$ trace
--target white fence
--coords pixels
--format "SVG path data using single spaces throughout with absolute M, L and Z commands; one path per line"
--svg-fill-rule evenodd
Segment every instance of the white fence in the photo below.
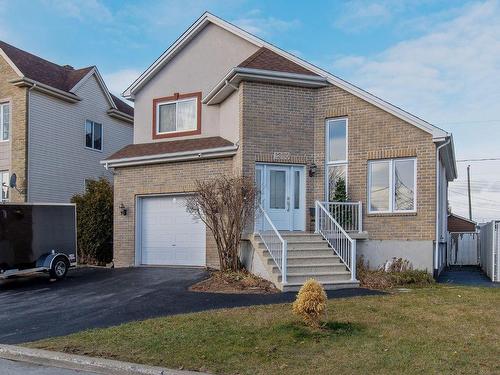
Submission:
M 479 233 L 457 233 L 451 232 L 449 238 L 447 257 L 447 265 L 458 265 L 462 266 L 467 265 L 479 265 L 479 255 L 478 251 L 479 241 Z
M 499 231 L 500 221 L 492 221 L 488 223 L 480 226 L 480 264 L 482 269 L 493 282 L 500 282 L 500 258 L 499 254 L 500 246 L 500 235 Z

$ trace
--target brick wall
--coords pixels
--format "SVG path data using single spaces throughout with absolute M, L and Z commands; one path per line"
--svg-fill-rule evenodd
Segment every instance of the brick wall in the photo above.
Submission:
M 315 140 L 317 156 L 325 152 L 325 118 L 347 116 L 348 120 L 348 192 L 351 200 L 363 202 L 363 229 L 368 231 L 370 239 L 415 240 L 433 240 L 435 236 L 435 147 L 431 135 L 337 87 L 326 87 L 318 90 L 315 112 Z M 417 156 L 417 214 L 387 214 L 367 215 L 367 160 L 401 157 Z M 315 177 L 314 196 L 324 197 L 325 183 L 325 159 L 322 157 L 317 159 L 319 174 Z
M 115 168 L 114 185 L 114 259 L 116 267 L 134 266 L 135 258 L 135 201 L 137 195 L 154 194 L 166 194 L 192 192 L 194 188 L 194 184 L 197 179 L 209 178 L 221 173 L 228 174 L 233 173 L 233 165 L 232 158 L 222 158 L 184 162 L 159 164 L 120 168 Z M 207 239 L 206 260 L 207 266 L 218 267 L 218 258 L 214 238 L 207 229 Z M 119 207 L 122 203 L 129 210 L 126 216 L 120 215 Z
M 15 202 L 22 202 L 26 201 L 27 156 L 27 98 L 28 92 L 26 88 L 20 88 L 13 85 L 8 81 L 19 77 L 3 58 L 0 58 L 0 98 L 1 102 L 9 102 L 11 111 L 10 134 L 10 139 L 9 143 L 10 149 L 10 155 L 9 170 L 10 174 L 16 173 L 18 188 L 21 192 L 15 189 L 10 189 L 10 201 Z
M 256 162 L 289 163 L 309 165 L 311 160 L 311 152 L 314 146 L 314 108 L 316 93 L 313 89 L 249 82 L 243 82 L 240 86 L 241 109 L 240 128 L 240 140 L 242 155 L 242 166 L 244 175 L 254 179 Z M 306 170 L 306 207 L 314 207 L 312 191 L 313 186 Z M 306 208 L 306 229 L 309 221 L 309 213 Z
M 434 240 L 435 204 L 435 148 L 431 135 L 337 87 L 313 89 L 249 82 L 240 84 L 240 105 L 241 111 L 240 124 L 242 168 L 245 175 L 254 177 L 255 161 L 291 163 L 309 165 L 313 162 L 318 166 L 317 174 L 311 178 L 306 171 L 306 208 L 314 207 L 314 200 L 325 200 L 325 119 L 335 117 L 348 117 L 349 127 L 348 154 L 348 191 L 352 201 L 362 201 L 364 230 L 368 231 L 370 239 Z M 408 156 L 417 156 L 417 214 L 389 214 L 367 215 L 367 160 Z M 276 160 L 274 152 L 289 153 L 285 159 Z M 308 228 L 309 216 L 305 224 Z

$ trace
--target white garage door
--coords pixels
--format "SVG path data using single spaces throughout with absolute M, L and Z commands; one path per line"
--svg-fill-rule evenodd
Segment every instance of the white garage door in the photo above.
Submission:
M 205 266 L 205 245 L 206 235 L 205 224 L 200 220 L 187 213 L 185 207 L 185 198 L 181 196 L 161 196 L 157 197 L 148 197 L 140 198 L 139 206 L 140 212 L 140 263 L 144 265 L 172 265 Z

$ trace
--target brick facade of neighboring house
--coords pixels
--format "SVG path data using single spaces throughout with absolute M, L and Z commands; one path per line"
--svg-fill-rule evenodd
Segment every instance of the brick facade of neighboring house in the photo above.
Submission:
M 27 155 L 27 103 L 28 89 L 13 86 L 9 81 L 19 77 L 13 69 L 4 59 L 0 58 L 0 91 L 0 103 L 10 103 L 10 139 L 0 144 L 4 155 L 2 169 L 16 171 L 18 190 L 14 189 L 10 189 L 10 201 L 15 202 L 24 202 L 26 199 Z

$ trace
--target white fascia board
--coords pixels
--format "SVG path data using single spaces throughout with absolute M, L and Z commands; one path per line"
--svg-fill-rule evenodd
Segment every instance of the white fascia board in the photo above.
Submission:
M 217 148 L 189 151 L 161 154 L 133 157 L 117 159 L 113 159 L 100 161 L 100 164 L 110 167 L 138 165 L 178 161 L 209 158 L 227 156 L 231 156 L 235 154 L 238 148 L 237 144 L 229 146 L 221 147 Z
M 106 113 L 110 116 L 126 122 L 130 124 L 133 124 L 134 120 L 133 116 L 131 116 L 126 113 L 122 112 L 117 109 L 109 109 Z
M 69 93 L 65 91 L 60 90 L 48 85 L 30 79 L 25 77 L 19 79 L 9 80 L 9 82 L 16 86 L 22 87 L 23 86 L 32 87 L 33 89 L 55 97 L 68 102 L 75 103 L 82 100 L 82 98 L 72 93 Z
M 267 42 L 220 18 L 208 12 L 206 12 L 185 32 L 126 90 L 122 95 L 127 98 L 133 99 L 133 94 L 143 85 L 160 69 L 187 43 L 209 22 L 210 22 L 248 41 L 258 47 L 265 47 L 285 58 L 317 74 L 326 78 L 332 84 L 348 92 L 421 129 L 433 135 L 433 137 L 443 137 L 447 135 L 445 131 L 385 101 L 338 77 Z
M 94 66 L 85 76 L 72 87 L 69 91 L 73 93 L 74 93 L 82 86 L 84 82 L 94 74 L 95 68 Z
M 450 140 L 449 144 L 445 146 L 440 154 L 442 158 L 446 172 L 446 177 L 448 181 L 453 181 L 458 177 L 454 145 L 453 137 L 451 133 L 446 136 L 447 137 L 435 138 L 433 140 L 437 147 L 438 145 Z
M 113 100 L 101 75 L 96 66 L 95 66 L 72 88 L 71 88 L 70 92 L 74 93 L 93 75 L 95 75 L 98 82 L 111 107 L 111 108 L 116 109 L 117 109 L 117 107 Z
M 214 105 L 222 102 L 236 89 L 240 82 L 244 80 L 285 84 L 304 87 L 325 87 L 329 84 L 325 77 L 273 71 L 258 69 L 245 68 L 235 67 L 203 98 L 202 103 L 209 105 Z

